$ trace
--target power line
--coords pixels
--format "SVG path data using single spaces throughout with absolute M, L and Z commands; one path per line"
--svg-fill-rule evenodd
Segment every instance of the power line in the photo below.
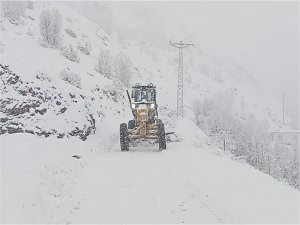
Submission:
M 177 116 L 179 117 L 183 117 L 184 113 L 183 106 L 183 48 L 189 47 L 190 46 L 195 44 L 183 43 L 181 40 L 179 43 L 175 43 L 170 41 L 169 43 L 170 45 L 179 49 L 179 55 L 178 74 L 178 80 L 177 99 Z

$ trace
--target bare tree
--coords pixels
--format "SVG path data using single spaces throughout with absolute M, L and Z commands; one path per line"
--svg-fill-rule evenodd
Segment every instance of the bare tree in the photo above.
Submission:
M 114 64 L 114 69 L 117 80 L 118 79 L 122 82 L 124 86 L 129 87 L 131 80 L 132 75 L 131 70 L 131 63 L 129 57 L 124 53 L 120 53 L 115 57 Z
M 61 36 L 60 36 L 62 24 L 62 16 L 59 11 L 54 9 L 55 10 L 49 11 L 51 10 L 45 10 L 41 13 L 40 18 L 40 32 L 42 36 L 42 45 L 45 47 L 56 48 L 60 46 Z
M 100 53 L 99 54 L 97 63 L 95 67 L 95 70 L 105 76 L 106 78 L 111 79 L 112 79 L 112 61 L 110 51 L 107 49 L 101 49 Z
M 22 1 L 5 1 L 1 2 L 1 10 L 3 14 L 3 16 L 8 18 L 11 20 L 20 20 L 21 17 L 25 15 L 25 10 L 27 6 L 27 3 Z

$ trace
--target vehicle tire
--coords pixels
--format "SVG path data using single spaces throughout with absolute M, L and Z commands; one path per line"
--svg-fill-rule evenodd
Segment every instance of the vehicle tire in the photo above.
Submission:
M 129 149 L 129 141 L 128 132 L 127 125 L 126 123 L 122 123 L 121 125 L 120 123 L 120 139 L 121 151 L 128 151 Z
M 134 129 L 135 127 L 135 120 L 130 120 L 128 123 L 128 129 Z
M 157 132 L 159 145 L 159 150 L 165 150 L 166 148 L 166 143 L 165 128 L 163 123 L 159 123 L 158 126 L 158 134 Z

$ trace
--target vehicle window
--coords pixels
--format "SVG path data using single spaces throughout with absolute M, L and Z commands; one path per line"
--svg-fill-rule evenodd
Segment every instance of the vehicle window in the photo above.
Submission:
M 142 99 L 140 100 L 144 101 L 142 100 L 146 101 L 148 100 L 147 97 L 147 92 L 148 91 L 144 90 L 142 92 Z
M 154 91 L 152 90 L 137 90 L 136 92 L 135 90 L 135 94 L 134 98 L 135 102 L 143 102 L 141 101 L 152 102 L 154 99 Z
M 135 100 L 136 102 L 140 102 L 141 100 L 141 91 L 136 91 Z
M 147 101 L 150 102 L 152 101 L 152 94 L 150 89 L 147 93 Z

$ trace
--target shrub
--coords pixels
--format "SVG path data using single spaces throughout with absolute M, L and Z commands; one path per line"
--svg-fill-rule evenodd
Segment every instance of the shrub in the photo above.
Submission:
M 111 79 L 112 77 L 112 62 L 110 52 L 109 50 L 104 50 L 102 49 L 98 57 L 98 59 L 97 63 L 95 67 L 95 70 L 105 76 L 106 78 Z
M 80 62 L 80 57 L 79 59 L 78 53 L 73 47 L 72 45 L 69 45 L 69 47 L 66 47 L 62 48 L 62 53 L 65 57 L 74 62 Z
M 51 82 L 51 80 L 50 76 L 46 73 L 42 71 L 39 71 L 38 69 L 37 73 L 36 78 L 42 81 L 46 81 Z
M 70 36 L 73 38 L 76 38 L 77 37 L 76 33 L 75 33 L 71 30 L 72 29 L 68 27 L 68 28 L 65 29 L 65 32 Z
M 25 10 L 27 6 L 27 3 L 22 1 L 3 1 L 1 4 L 1 8 L 2 14 L 3 16 L 12 20 L 20 20 L 21 17 L 25 15 Z
M 89 41 L 87 39 L 83 44 L 79 44 L 77 47 L 81 52 L 87 55 L 90 55 L 91 49 L 91 45 Z
M 60 75 L 61 79 L 67 82 L 73 86 L 78 87 L 76 88 L 81 88 L 81 80 L 78 74 L 77 74 L 73 72 L 68 69 L 64 70 L 60 73 Z
M 55 10 L 49 11 L 51 10 L 45 10 L 41 13 L 40 18 L 40 32 L 42 36 L 43 40 L 42 41 L 42 45 L 45 47 L 55 48 L 59 47 L 61 39 L 60 35 L 61 31 L 62 21 L 62 17 L 59 11 Z

